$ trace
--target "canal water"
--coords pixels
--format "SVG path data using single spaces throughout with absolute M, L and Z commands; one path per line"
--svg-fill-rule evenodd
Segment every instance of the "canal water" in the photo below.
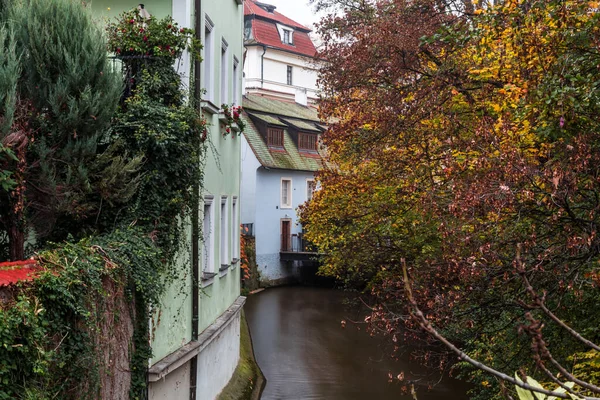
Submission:
M 395 361 L 386 356 L 386 342 L 380 338 L 372 338 L 364 329 L 358 330 L 355 325 L 348 323 L 345 328 L 341 328 L 341 319 L 356 317 L 344 301 L 348 295 L 341 291 L 330 289 L 293 286 L 269 289 L 248 297 L 245 307 L 245 311 L 252 338 L 256 359 L 266 378 L 266 384 L 261 400 L 307 400 L 311 399 L 336 400 L 366 400 L 413 399 L 409 394 L 402 394 L 401 387 L 398 383 L 388 383 L 388 373 L 398 374 L 403 371 L 406 378 L 422 379 L 425 387 L 418 389 L 418 400 L 468 400 L 465 384 L 447 377 L 428 391 L 427 385 L 434 377 L 414 362 L 408 362 L 408 353 L 404 360 Z

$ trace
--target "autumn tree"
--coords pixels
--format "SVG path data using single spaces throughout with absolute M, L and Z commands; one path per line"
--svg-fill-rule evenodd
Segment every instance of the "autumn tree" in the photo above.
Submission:
M 516 1 L 463 3 L 448 1 L 375 0 L 371 1 L 321 1 L 320 6 L 336 6 L 336 11 L 322 21 L 320 32 L 325 43 L 321 55 L 329 61 L 320 73 L 323 92 L 330 94 L 321 104 L 322 116 L 336 121 L 323 136 L 335 168 L 321 172 L 321 189 L 302 213 L 307 235 L 325 255 L 321 270 L 373 295 L 372 329 L 388 334 L 397 343 L 409 338 L 444 339 L 461 347 L 460 359 L 484 360 L 492 369 L 507 371 L 506 378 L 518 370 L 549 382 L 576 381 L 573 393 L 588 397 L 598 393 L 597 346 L 600 338 L 594 310 L 599 303 L 597 216 L 600 194 L 598 175 L 598 68 L 600 64 L 598 16 L 594 2 L 570 1 Z M 512 388 L 475 369 L 464 374 L 477 384 L 473 395 L 488 399 L 511 395 Z M 443 366 L 453 358 L 427 356 L 427 361 Z M 413 335 L 417 327 L 431 335 Z

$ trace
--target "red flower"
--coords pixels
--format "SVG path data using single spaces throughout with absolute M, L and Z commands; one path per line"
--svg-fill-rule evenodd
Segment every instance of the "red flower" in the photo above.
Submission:
M 180 31 L 180 33 L 183 33 L 184 32 L 184 28 L 181 28 Z
M 135 22 L 134 18 L 133 20 L 132 18 L 129 22 L 131 23 L 129 24 L 134 24 Z
M 172 26 L 170 23 L 167 27 L 167 29 L 171 29 L 172 27 Z
M 143 38 L 143 41 L 147 41 L 148 39 L 147 35 L 146 37 L 145 35 Z

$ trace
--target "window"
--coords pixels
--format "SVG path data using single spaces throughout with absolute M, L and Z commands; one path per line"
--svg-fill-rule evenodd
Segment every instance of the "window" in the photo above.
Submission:
M 287 65 L 287 85 L 292 85 L 293 80 L 292 79 L 292 66 Z
M 204 201 L 203 224 L 203 230 L 202 234 L 203 236 L 202 257 L 204 278 L 213 274 L 215 269 L 214 266 L 213 256 L 214 234 L 213 211 L 213 196 L 206 196 Z
M 252 21 L 254 21 L 250 19 L 246 19 L 244 22 L 244 41 L 252 39 Z
M 220 245 L 220 259 L 221 269 L 224 269 L 229 266 L 230 261 L 229 256 L 228 247 L 230 235 L 229 236 L 228 213 L 228 199 L 225 195 L 221 199 L 220 231 L 221 236 Z
M 268 146 L 273 147 L 284 147 L 283 134 L 283 129 L 272 128 L 268 128 L 267 131 L 267 142 Z
M 298 146 L 301 151 L 316 152 L 317 150 L 317 134 L 312 134 L 304 133 L 300 132 L 298 138 Z
M 228 43 L 222 38 L 221 55 L 221 69 L 220 73 L 221 73 L 220 79 L 221 85 L 221 104 L 229 104 L 228 85 L 229 79 L 228 72 Z
M 280 208 L 292 208 L 292 180 L 289 178 L 282 178 L 281 181 L 281 203 Z
M 202 65 L 204 65 L 204 72 L 203 81 L 206 92 L 206 99 L 214 103 L 214 86 L 213 79 L 214 73 L 213 34 L 214 25 L 208 16 L 205 16 L 205 37 L 203 45 L 204 45 L 204 55 Z
M 238 93 L 239 83 L 239 61 L 234 55 L 233 60 L 233 83 L 232 87 L 233 91 L 233 102 L 238 105 L 240 104 L 240 93 Z
M 232 197 L 232 221 L 231 228 L 232 236 L 231 234 L 232 248 L 232 260 L 236 260 L 239 259 L 239 243 L 240 241 L 239 236 L 240 228 L 238 218 L 237 197 Z
M 283 32 L 283 43 L 292 45 L 293 44 L 292 39 L 292 33 L 290 30 L 284 29 Z
M 308 201 L 312 200 L 313 194 L 313 193 L 315 190 L 315 181 L 312 179 L 307 179 L 306 181 L 307 197 L 307 201 Z

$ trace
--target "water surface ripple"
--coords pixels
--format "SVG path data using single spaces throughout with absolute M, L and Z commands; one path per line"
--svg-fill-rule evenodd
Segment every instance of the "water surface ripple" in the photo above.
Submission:
M 268 382 L 262 396 L 262 400 L 307 400 L 312 399 L 335 400 L 363 400 L 411 399 L 411 395 L 403 395 L 397 383 L 388 383 L 388 371 L 397 374 L 404 371 L 406 377 L 423 377 L 426 373 L 419 365 L 408 361 L 408 354 L 404 360 L 394 361 L 385 356 L 385 342 L 378 338 L 372 338 L 363 329 L 359 330 L 350 323 L 343 330 L 339 321 L 352 316 L 349 308 L 344 305 L 345 293 L 330 289 L 302 287 L 298 286 L 269 289 L 248 298 L 245 310 L 252 337 L 256 358 Z M 418 400 L 463 400 L 468 398 L 463 383 L 445 377 L 442 382 L 429 391 L 424 388 L 419 390 Z M 422 380 L 434 379 L 430 376 Z

